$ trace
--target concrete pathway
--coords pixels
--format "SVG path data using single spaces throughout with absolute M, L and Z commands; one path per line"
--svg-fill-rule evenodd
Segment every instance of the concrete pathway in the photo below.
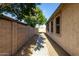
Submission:
M 40 40 L 44 42 L 43 44 L 44 48 L 40 48 L 40 50 L 36 50 L 36 52 L 34 49 L 32 56 L 68 56 L 69 54 L 62 49 L 58 44 L 57 46 L 57 42 L 56 44 L 53 40 L 43 33 L 41 33 L 39 37 L 38 36 L 37 40 Z M 38 45 L 38 42 L 37 43 Z M 41 42 L 40 41 L 40 43 L 41 43 Z
M 40 34 L 35 36 L 25 44 L 25 45 L 22 49 L 17 52 L 17 55 L 22 56 L 20 55 L 25 56 L 68 56 L 70 55 L 66 52 L 56 43 L 50 38 L 48 37 L 50 36 L 45 35 L 47 34 L 41 33 Z
M 32 56 L 48 56 L 48 51 L 45 40 L 43 36 L 43 34 L 40 34 L 38 38 L 37 38 L 35 50 L 34 48 Z
M 64 50 L 52 39 L 47 35 L 45 34 L 43 34 L 43 38 L 44 36 L 46 40 L 47 49 L 48 47 L 49 56 L 69 56 L 69 54 Z

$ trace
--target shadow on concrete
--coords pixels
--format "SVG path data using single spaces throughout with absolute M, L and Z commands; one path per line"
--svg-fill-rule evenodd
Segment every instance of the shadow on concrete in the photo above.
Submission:
M 35 50 L 36 51 L 42 49 L 40 48 L 44 48 L 43 44 L 46 42 L 44 42 L 45 38 L 44 38 L 40 35 L 36 35 L 34 36 L 25 43 L 21 48 L 22 49 L 19 49 L 15 55 L 20 56 L 29 56 L 33 54 L 33 50 Z
M 59 56 L 70 56 L 70 54 L 69 54 L 61 47 L 54 41 L 45 33 L 44 33 L 46 36 L 48 40 L 57 53 Z M 50 54 L 50 53 L 49 52 L 49 54 Z M 52 57 L 52 54 L 51 55 Z
M 29 56 L 33 53 L 32 49 L 33 50 L 36 44 L 36 40 L 38 37 L 38 35 L 36 35 L 34 36 L 25 43 L 21 48 L 22 49 L 19 49 L 15 55 L 20 56 Z
M 42 49 L 40 48 L 44 48 L 43 44 L 46 42 L 44 42 L 45 38 L 44 38 L 40 35 L 39 35 L 36 41 L 36 46 L 34 50 L 36 51 Z

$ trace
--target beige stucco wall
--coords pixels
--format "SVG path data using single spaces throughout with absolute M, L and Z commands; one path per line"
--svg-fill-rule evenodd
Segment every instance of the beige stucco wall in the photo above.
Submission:
M 63 9 L 62 7 L 60 15 L 61 19 L 60 23 L 61 29 L 60 27 L 61 31 L 60 29 L 61 33 L 59 34 L 54 33 L 57 32 L 55 30 L 55 18 L 51 20 L 53 20 L 54 22 L 54 26 L 53 24 L 54 28 L 54 32 L 53 33 L 49 32 L 46 33 L 51 37 L 53 37 L 51 38 L 55 41 L 65 50 L 71 55 L 79 55 L 79 4 L 64 4 Z M 57 15 L 58 15 L 58 14 L 57 13 Z M 56 17 L 56 16 L 55 15 L 55 17 Z M 51 28 L 51 27 L 50 26 L 50 28 Z

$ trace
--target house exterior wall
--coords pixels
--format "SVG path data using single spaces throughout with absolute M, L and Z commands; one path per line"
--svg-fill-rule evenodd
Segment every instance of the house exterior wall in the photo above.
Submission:
M 78 17 L 79 13 L 79 4 L 64 4 L 62 8 L 60 13 L 57 13 L 54 17 L 54 19 L 52 19 L 54 22 L 53 27 L 54 27 L 53 31 L 54 29 L 53 33 L 47 31 L 47 34 L 56 42 L 66 51 L 71 55 L 79 55 L 79 15 Z M 56 27 L 55 22 L 56 20 L 55 19 L 57 15 L 60 15 L 60 34 L 57 34 L 56 32 L 56 28 L 55 25 Z M 50 25 L 50 22 L 49 23 Z M 51 27 L 50 26 L 50 28 L 51 28 Z
M 33 28 L 30 26 L 18 23 L 18 22 L 8 20 L 2 19 L 0 19 L 0 55 L 14 55 L 17 51 L 17 50 L 23 46 L 27 41 L 28 40 L 30 39 L 31 40 L 30 38 L 36 34 L 37 34 L 37 30 L 34 28 Z M 30 34 L 29 35 L 29 33 L 30 33 Z

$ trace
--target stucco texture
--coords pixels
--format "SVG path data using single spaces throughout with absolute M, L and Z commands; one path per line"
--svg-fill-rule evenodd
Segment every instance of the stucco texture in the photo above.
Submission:
M 51 24 L 50 26 L 51 22 L 50 24 L 51 20 L 49 23 L 49 27 L 50 29 L 49 33 L 47 30 L 47 34 L 57 43 L 66 51 L 71 55 L 79 55 L 79 4 L 63 4 L 63 6 L 59 12 L 59 13 L 56 14 L 53 19 L 50 19 L 54 21 L 54 26 L 53 24 L 54 30 L 53 34 L 52 32 L 51 34 Z M 56 29 L 55 25 L 56 27 L 55 22 L 56 20 L 55 19 L 58 14 L 60 17 L 60 34 L 57 34 L 55 30 L 56 30 Z

